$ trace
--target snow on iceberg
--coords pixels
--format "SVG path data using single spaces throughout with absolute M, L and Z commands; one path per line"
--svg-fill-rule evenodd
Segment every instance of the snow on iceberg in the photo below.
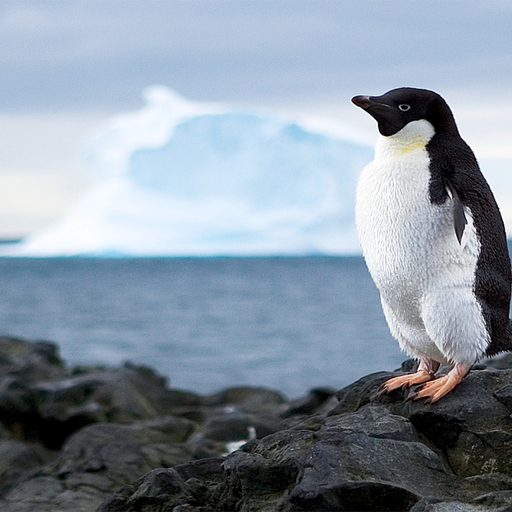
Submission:
M 316 125 L 275 114 L 269 115 L 219 104 L 188 101 L 166 87 L 150 87 L 143 93 L 146 104 L 141 110 L 113 118 L 91 142 L 87 150 L 86 164 L 97 180 L 92 190 L 61 220 L 44 230 L 26 238 L 17 251 L 19 255 L 36 256 L 108 255 L 131 256 L 301 255 L 359 253 L 353 215 L 356 181 L 361 170 L 373 157 L 373 147 L 341 126 Z

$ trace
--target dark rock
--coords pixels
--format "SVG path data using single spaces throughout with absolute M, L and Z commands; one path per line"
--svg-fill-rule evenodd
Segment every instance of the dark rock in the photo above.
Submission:
M 23 440 L 39 441 L 51 449 L 59 449 L 67 437 L 76 431 L 92 423 L 105 422 L 127 423 L 156 417 L 167 414 L 174 398 L 184 398 L 175 392 L 170 393 L 163 378 L 147 368 L 126 364 L 123 368 L 102 370 L 91 369 L 86 373 L 48 381 L 26 382 L 8 373 L 0 383 L 0 416 L 5 426 Z
M 512 432 L 506 432 L 499 430 L 494 430 L 485 432 L 462 432 L 459 437 L 456 444 L 451 449 L 447 451 L 447 457 L 449 462 L 458 475 L 463 477 L 497 472 L 506 474 L 512 476 Z
M 30 511 L 49 512 L 58 503 L 62 505 L 59 501 L 59 497 L 64 493 L 65 488 L 62 482 L 55 478 L 48 476 L 36 476 L 36 477 L 22 482 L 8 493 L 2 506 L 2 510 L 9 511 L 32 512 Z
M 459 482 L 456 477 L 445 472 L 442 464 L 436 454 L 420 443 L 374 438 L 361 434 L 352 434 L 335 444 L 318 443 L 311 450 L 310 458 L 303 479 L 293 491 L 290 499 L 304 507 L 306 503 L 328 503 L 332 510 L 357 510 L 365 496 L 368 488 L 373 488 L 373 484 L 379 483 L 381 492 L 390 494 L 395 501 L 395 507 L 399 510 L 408 510 L 420 497 L 432 495 L 447 498 L 456 495 Z M 354 492 L 359 488 L 363 495 Z
M 408 359 L 399 371 L 370 374 L 336 393 L 328 387 L 311 390 L 306 396 L 289 401 L 280 393 L 264 388 L 234 387 L 206 396 L 169 388 L 166 380 L 150 369 L 129 363 L 120 368 L 88 367 L 65 368 L 55 345 L 47 342 L 29 343 L 18 339 L 0 338 L 0 508 L 4 512 L 89 512 L 98 507 L 98 512 L 202 512 L 236 510 L 243 512 L 296 512 L 308 510 L 411 510 L 415 512 L 512 512 L 512 356 L 487 361 L 475 367 L 460 385 L 436 404 L 405 400 L 415 389 L 380 395 L 379 388 L 386 379 L 416 369 L 417 362 Z
M 208 420 L 202 430 L 204 437 L 216 441 L 220 441 L 227 442 L 248 439 L 253 436 L 260 438 L 273 433 L 279 430 L 281 421 L 276 417 L 259 417 L 242 413 L 233 412 L 216 415 Z
M 89 426 L 81 430 L 69 439 L 64 446 L 62 452 L 53 464 L 52 472 L 63 478 L 70 474 L 85 473 L 99 473 L 112 481 L 111 487 L 121 484 L 125 484 L 155 467 L 176 465 L 186 461 L 191 457 L 184 443 L 194 431 L 194 425 L 182 418 L 169 417 L 131 425 L 99 424 Z
M 0 441 L 0 496 L 4 495 L 18 482 L 29 475 L 31 472 L 50 460 L 54 455 L 46 450 L 41 445 L 23 443 L 18 441 L 10 440 Z
M 54 461 L 39 470 L 41 482 L 51 478 L 57 478 L 56 483 L 52 483 L 44 494 L 49 503 L 59 503 L 64 499 L 70 501 L 81 501 L 81 493 L 90 490 L 84 510 L 92 510 L 99 505 L 104 497 L 155 468 L 162 467 L 171 467 L 189 460 L 192 456 L 184 443 L 195 429 L 192 423 L 182 418 L 167 417 L 147 422 L 129 425 L 99 424 L 89 426 L 79 431 L 66 442 L 60 455 Z M 15 510 L 36 510 L 30 508 L 33 504 L 26 494 L 19 491 L 30 483 L 24 483 L 6 495 L 5 500 Z
M 369 403 L 379 403 L 379 388 L 385 381 L 401 374 L 397 372 L 393 373 L 389 372 L 378 372 L 366 376 L 337 392 L 337 396 L 339 403 L 329 414 L 333 415 L 345 413 L 350 413 Z M 392 394 L 395 398 L 399 392 L 401 399 L 404 395 L 400 390 Z M 390 397 L 384 396 L 381 401 L 386 402 Z
M 470 381 L 463 381 L 460 385 L 438 402 L 434 404 L 427 404 L 421 401 L 411 402 L 390 408 L 396 412 L 400 411 L 404 416 L 408 417 L 416 429 L 441 448 L 445 449 L 453 447 L 462 431 L 479 431 L 491 425 L 495 428 L 512 428 L 512 422 L 509 417 L 510 413 L 504 405 L 500 402 L 489 392 L 477 384 Z
M 308 395 L 290 402 L 287 409 L 283 412 L 282 416 L 285 418 L 295 415 L 310 415 L 318 413 L 324 404 L 329 401 L 332 397 L 336 395 L 336 390 L 329 388 L 315 388 L 310 391 Z
M 417 370 L 419 363 L 417 360 L 413 359 L 406 359 L 401 365 L 400 369 L 395 371 L 399 371 L 403 373 L 413 373 Z
M 58 346 L 54 343 L 43 341 L 29 343 L 24 340 L 14 338 L 0 337 L 0 375 L 9 375 L 17 378 L 25 383 L 30 383 L 42 380 L 61 378 L 69 374 L 69 371 L 62 360 L 59 356 Z
M 182 493 L 185 487 L 185 483 L 177 471 L 172 469 L 156 469 L 146 474 L 141 480 L 136 490 L 129 499 L 127 503 L 136 503 L 139 501 L 155 498 L 160 502 L 162 497 L 168 499 Z
M 156 510 L 174 510 L 183 505 L 182 510 L 193 509 L 211 498 L 210 486 L 220 484 L 224 475 L 221 465 L 224 459 L 213 458 L 191 462 L 176 466 L 171 469 L 162 468 L 153 470 L 133 483 L 125 486 L 105 501 L 97 508 L 96 512 L 150 512 Z
M 512 384 L 507 384 L 498 389 L 494 393 L 495 398 L 497 399 L 510 410 L 512 411 Z
M 292 416 L 282 421 L 280 426 L 280 430 L 294 429 L 299 430 L 306 430 L 319 431 L 322 425 L 325 415 L 315 414 L 310 416 L 304 415 Z
M 458 501 L 442 502 L 433 498 L 422 500 L 413 507 L 409 512 L 512 512 L 512 491 L 501 491 L 494 493 L 486 494 L 469 503 Z
M 242 386 L 240 387 L 232 387 L 210 396 L 204 397 L 203 404 L 208 406 L 225 407 L 229 410 L 236 410 L 247 413 L 262 414 L 270 412 L 275 413 L 276 409 L 286 408 L 287 404 L 286 398 L 279 392 L 265 388 Z
M 59 379 L 68 376 L 69 372 L 58 355 L 58 347 L 54 344 L 47 342 L 29 343 L 21 339 L 0 337 L 0 420 L 3 426 L 8 429 L 16 439 L 27 441 L 38 441 L 40 437 L 39 427 L 41 423 L 37 407 L 37 395 L 32 388 L 35 383 L 43 380 Z
M 464 382 L 469 381 L 477 384 L 491 393 L 495 392 L 504 386 L 512 384 L 512 369 L 497 370 L 491 367 L 484 370 L 476 370 L 474 369 L 465 377 Z
M 295 489 L 290 498 L 291 503 L 303 510 L 328 511 L 339 511 L 343 510 L 354 511 L 388 511 L 395 512 L 408 511 L 418 500 L 418 496 L 403 488 L 379 482 L 346 482 L 329 483 L 321 488 L 304 486 Z
M 267 495 L 282 491 L 294 484 L 300 472 L 299 466 L 294 462 L 293 458 L 275 459 L 270 459 L 258 453 L 252 453 L 236 452 L 225 461 L 223 465 L 224 474 L 227 480 L 235 480 L 234 487 L 240 486 L 242 495 Z
M 404 417 L 391 414 L 385 407 L 380 406 L 366 406 L 351 415 L 335 416 L 328 417 L 325 421 L 322 429 L 318 435 L 320 441 L 328 443 L 336 443 L 351 434 L 361 433 L 371 437 L 386 439 L 392 439 L 400 441 L 417 441 L 417 435 L 411 423 Z
M 500 491 L 486 494 L 479 497 L 474 500 L 475 505 L 479 506 L 482 510 L 483 509 L 493 510 L 501 512 L 508 512 L 512 511 L 512 490 L 508 490 L 504 491 Z

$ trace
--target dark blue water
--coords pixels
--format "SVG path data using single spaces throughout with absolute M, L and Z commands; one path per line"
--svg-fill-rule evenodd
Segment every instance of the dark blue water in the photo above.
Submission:
M 151 366 L 170 378 L 171 386 L 207 393 L 232 385 L 263 385 L 280 390 L 293 398 L 316 386 L 342 387 L 368 372 L 394 369 L 405 358 L 390 335 L 381 310 L 379 298 L 362 258 L 313 258 L 114 259 L 46 259 L 0 258 L 0 333 L 34 339 L 57 341 L 68 364 L 119 364 L 127 360 Z

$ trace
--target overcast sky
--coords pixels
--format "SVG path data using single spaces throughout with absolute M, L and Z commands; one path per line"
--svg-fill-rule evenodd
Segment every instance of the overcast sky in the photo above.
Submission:
M 356 94 L 380 94 L 399 85 L 432 88 L 446 97 L 474 146 L 489 156 L 512 156 L 512 122 L 512 5 L 511 1 L 403 0 L 1 0 L 0 9 L 0 186 L 5 185 L 0 193 L 0 234 L 32 229 L 31 225 L 6 215 L 21 204 L 15 200 L 23 190 L 25 201 L 32 205 L 32 220 L 38 215 L 43 223 L 59 213 L 47 206 L 61 197 L 59 211 L 73 201 L 87 184 L 79 159 L 80 147 L 104 116 L 141 107 L 140 90 L 151 84 L 168 85 L 190 99 L 227 101 L 300 110 L 344 119 L 374 131 L 373 121 L 350 104 L 350 97 Z M 38 213 L 36 203 L 47 209 Z
M 178 0 L 3 0 L 0 4 L 0 111 L 129 108 L 137 105 L 141 88 L 152 83 L 169 84 L 191 99 L 261 101 L 291 97 L 297 100 L 340 97 L 367 89 L 379 92 L 402 85 L 441 89 L 509 88 L 512 75 L 512 1 L 404 0 Z

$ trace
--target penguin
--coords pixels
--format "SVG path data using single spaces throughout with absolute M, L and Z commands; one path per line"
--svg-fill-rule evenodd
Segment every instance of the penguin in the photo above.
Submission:
M 460 136 L 453 114 L 445 100 L 433 91 L 406 87 L 392 90 L 380 96 L 355 96 L 351 101 L 372 116 L 377 122 L 380 135 L 376 143 L 374 160 L 363 169 L 357 184 L 355 218 L 362 251 L 369 271 L 380 293 L 382 308 L 391 332 L 403 351 L 419 361 L 417 372 L 389 379 L 381 388 L 381 394 L 419 384 L 408 399 L 436 402 L 458 385 L 479 359 L 512 349 L 512 324 L 509 318 L 511 290 L 511 266 L 503 220 L 493 194 L 480 169 L 473 152 Z M 453 366 L 447 375 L 435 378 L 440 364 Z

